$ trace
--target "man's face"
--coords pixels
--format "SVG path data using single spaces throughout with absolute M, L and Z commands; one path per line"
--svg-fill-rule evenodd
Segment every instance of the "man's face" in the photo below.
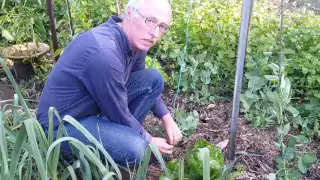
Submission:
M 147 51 L 163 36 L 171 21 L 171 17 L 172 17 L 170 5 L 164 0 L 147 0 L 143 1 L 139 9 L 139 10 L 130 13 L 130 19 L 128 22 L 128 29 L 129 37 L 133 50 L 142 50 Z

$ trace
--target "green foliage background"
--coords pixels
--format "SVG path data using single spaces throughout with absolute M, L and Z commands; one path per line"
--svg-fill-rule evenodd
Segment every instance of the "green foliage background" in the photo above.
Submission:
M 311 12 L 286 10 L 284 22 L 284 59 L 281 66 L 279 65 L 280 49 L 280 34 L 279 27 L 280 23 L 279 8 L 266 1 L 255 1 L 250 27 L 242 93 L 242 111 L 247 119 L 253 122 L 256 127 L 272 123 L 276 120 L 268 114 L 268 110 L 259 104 L 263 98 L 261 93 L 273 90 L 277 80 L 272 83 L 266 83 L 267 79 L 265 75 L 277 76 L 281 70 L 274 72 L 270 67 L 272 63 L 276 64 L 289 79 L 292 83 L 292 90 L 293 106 L 299 111 L 298 116 L 291 118 L 295 123 L 295 127 L 299 127 L 307 134 L 311 136 L 318 134 L 320 114 L 319 106 L 320 94 L 320 64 L 319 60 L 320 54 L 320 18 Z M 194 0 L 192 6 L 192 12 L 190 17 L 187 53 L 184 60 L 184 67 L 182 73 L 181 86 L 182 92 L 190 93 L 189 102 L 205 103 L 221 99 L 231 99 L 233 94 L 236 60 L 242 5 L 242 0 Z M 44 2 L 36 0 L 22 1 L 4 1 L 2 11 L 6 14 L 0 17 L 0 25 L 2 32 L 1 47 L 11 44 L 35 40 L 51 43 L 48 17 Z M 110 15 L 116 15 L 115 0 L 102 0 L 82 1 L 78 0 L 70 1 L 72 20 L 74 25 L 75 35 L 71 36 L 69 30 L 66 4 L 65 0 L 54 1 L 54 7 L 59 43 L 61 50 L 78 34 L 106 21 Z M 173 23 L 169 32 L 155 47 L 150 50 L 149 56 L 157 59 L 156 67 L 162 71 L 171 87 L 177 89 L 179 63 L 182 59 L 186 40 L 186 26 L 189 0 L 176 0 L 172 3 L 173 13 Z M 121 1 L 122 9 L 127 1 Z

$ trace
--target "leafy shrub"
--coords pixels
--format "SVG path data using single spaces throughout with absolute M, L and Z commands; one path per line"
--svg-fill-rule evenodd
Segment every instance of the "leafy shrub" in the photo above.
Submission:
M 193 4 L 193 10 L 190 18 L 188 38 L 189 43 L 184 63 L 185 63 L 182 74 L 181 85 L 182 91 L 187 92 L 192 92 L 190 99 L 197 101 L 211 99 L 220 94 L 227 95 L 233 87 L 232 75 L 235 72 L 233 67 L 235 63 L 236 57 L 237 36 L 240 22 L 240 8 L 241 4 L 224 1 L 212 1 L 206 0 L 204 1 L 195 1 Z M 172 65 L 166 67 L 173 72 L 173 85 L 177 87 L 177 70 L 184 51 L 185 42 L 185 24 L 187 20 L 186 10 L 188 10 L 188 4 L 181 1 L 177 1 L 171 5 L 174 13 L 173 18 L 174 22 L 167 36 L 159 43 L 160 53 L 160 60 Z
M 8 43 L 19 43 L 29 41 L 45 41 L 49 38 L 47 29 L 49 28 L 49 23 L 48 18 L 46 12 L 45 6 L 38 1 L 34 0 L 24 2 L 20 1 L 13 2 L 7 1 L 4 2 L 5 7 L 2 10 L 4 14 L 0 19 L 0 27 L 2 30 L 2 36 L 6 39 Z

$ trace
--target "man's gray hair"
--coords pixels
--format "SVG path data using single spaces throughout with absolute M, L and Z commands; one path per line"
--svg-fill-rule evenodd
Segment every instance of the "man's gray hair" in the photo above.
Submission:
M 129 0 L 125 7 L 123 12 L 120 16 L 123 20 L 124 16 L 125 18 L 126 16 L 129 8 L 132 12 L 138 11 L 136 10 L 139 10 L 140 7 L 143 2 L 143 0 Z M 170 5 L 170 0 L 167 0 L 169 3 Z
M 143 0 L 129 0 L 124 9 L 124 11 L 121 15 L 121 18 L 124 18 L 127 14 L 128 9 L 130 8 L 131 11 L 135 11 L 138 10 Z

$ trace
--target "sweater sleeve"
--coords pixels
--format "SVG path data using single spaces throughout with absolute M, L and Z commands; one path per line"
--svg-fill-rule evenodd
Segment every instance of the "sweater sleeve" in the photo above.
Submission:
M 152 106 L 151 110 L 156 117 L 160 119 L 164 116 L 169 113 L 169 111 L 163 101 L 161 97 L 161 95 L 157 100 L 153 107 Z M 133 67 L 132 71 L 136 71 L 140 70 L 145 69 L 145 61 L 147 54 L 145 51 L 141 53 L 134 66 Z
M 95 100 L 101 111 L 102 115 L 111 121 L 117 123 L 130 127 L 136 130 L 149 142 L 151 141 L 151 136 L 131 113 L 128 107 L 127 100 L 127 91 L 125 85 L 124 74 L 124 68 L 119 57 L 110 49 L 101 49 L 93 55 L 88 62 L 85 70 L 81 73 L 80 77 L 82 81 L 92 96 Z

